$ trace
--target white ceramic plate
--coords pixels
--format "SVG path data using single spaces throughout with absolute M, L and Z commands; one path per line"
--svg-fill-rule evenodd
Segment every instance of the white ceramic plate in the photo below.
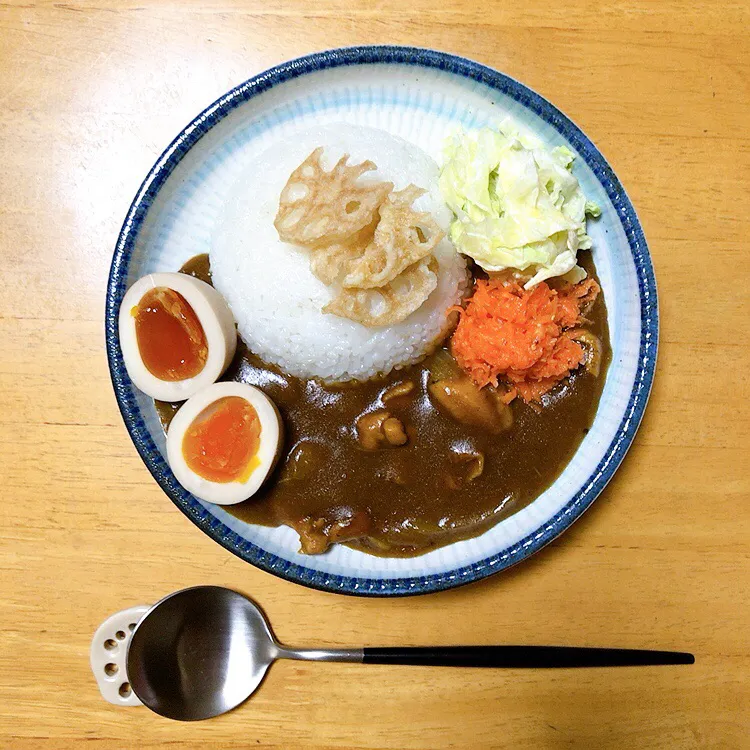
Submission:
M 295 582 L 336 592 L 378 595 L 401 595 L 436 591 L 476 580 L 518 563 L 561 533 L 593 502 L 619 466 L 639 426 L 653 379 L 658 339 L 658 312 L 654 275 L 643 233 L 630 201 L 608 164 L 582 131 L 551 104 L 512 78 L 468 60 L 435 51 L 401 47 L 358 47 L 323 52 L 280 65 L 233 89 L 190 123 L 157 161 L 135 198 L 122 229 L 114 255 L 107 295 L 106 328 L 109 363 L 118 402 L 131 437 L 152 474 L 177 506 L 211 537 L 250 563 Z M 192 255 L 208 252 L 228 189 L 251 157 L 275 141 L 292 137 L 296 131 L 323 123 L 344 122 L 378 127 L 420 145 L 439 161 L 443 139 L 457 124 L 469 129 L 498 121 L 509 115 L 552 145 L 564 144 L 577 154 L 574 170 L 586 194 L 603 208 L 601 219 L 589 223 L 595 261 L 608 309 L 613 357 L 594 424 L 575 455 L 556 482 L 535 501 L 477 538 L 449 545 L 413 559 L 379 558 L 338 545 L 321 557 L 299 555 L 297 534 L 287 527 L 269 528 L 246 524 L 215 505 L 198 500 L 179 486 L 165 460 L 165 439 L 152 402 L 132 386 L 124 366 L 117 333 L 118 308 L 128 286 L 145 273 L 176 270 Z

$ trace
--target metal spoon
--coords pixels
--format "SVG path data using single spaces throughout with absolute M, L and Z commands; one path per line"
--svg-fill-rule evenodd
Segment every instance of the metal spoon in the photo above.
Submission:
M 143 703 L 154 711 L 169 718 L 186 721 L 210 718 L 231 710 L 247 699 L 257 688 L 271 663 L 280 658 L 300 660 L 444 666 L 501 667 L 561 667 L 624 666 L 695 663 L 692 654 L 676 652 L 541 646 L 463 646 L 423 648 L 289 649 L 276 642 L 262 612 L 251 600 L 233 590 L 211 586 L 200 586 L 179 591 L 161 600 L 148 611 L 137 625 L 128 646 L 127 671 L 133 691 Z

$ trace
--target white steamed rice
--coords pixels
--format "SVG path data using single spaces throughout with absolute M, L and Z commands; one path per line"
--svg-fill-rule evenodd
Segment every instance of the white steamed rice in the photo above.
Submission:
M 398 191 L 411 182 L 430 191 L 415 202 L 416 210 L 429 211 L 441 227 L 447 231 L 451 216 L 438 191 L 438 164 L 419 147 L 379 129 L 341 124 L 303 131 L 274 145 L 252 161 L 231 192 L 210 255 L 213 283 L 228 303 L 236 319 L 240 335 L 252 351 L 292 375 L 319 378 L 327 381 L 362 380 L 420 360 L 446 334 L 446 309 L 461 300 L 467 281 L 465 262 L 446 237 L 434 251 L 439 264 L 439 283 L 426 302 L 408 318 L 393 326 L 370 328 L 337 316 L 320 312 L 333 293 L 310 272 L 307 251 L 280 241 L 273 225 L 280 193 L 291 172 L 319 145 L 325 146 L 323 165 L 328 170 L 343 153 L 349 153 L 353 164 L 370 158 L 379 168 L 367 177 L 392 181 Z

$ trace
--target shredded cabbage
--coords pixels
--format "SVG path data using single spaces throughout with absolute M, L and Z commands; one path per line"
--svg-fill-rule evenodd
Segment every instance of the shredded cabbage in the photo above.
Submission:
M 498 130 L 484 128 L 476 132 L 455 134 L 446 145 L 439 183 L 442 194 L 455 216 L 450 228 L 450 236 L 458 251 L 473 258 L 483 269 L 492 272 L 513 269 L 532 273 L 532 277 L 524 286 L 530 288 L 545 279 L 559 275 L 575 283 L 586 277 L 586 272 L 577 265 L 577 250 L 591 248 L 591 239 L 586 233 L 586 215 L 599 216 L 600 208 L 585 198 L 577 178 L 571 173 L 574 156 L 564 145 L 549 150 L 536 138 L 519 132 L 506 120 Z

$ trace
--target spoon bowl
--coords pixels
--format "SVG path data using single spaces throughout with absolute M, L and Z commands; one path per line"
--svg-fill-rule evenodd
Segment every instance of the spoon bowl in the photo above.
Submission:
M 204 586 L 179 591 L 163 599 L 152 607 L 137 625 L 130 641 L 127 658 L 127 673 L 133 690 L 143 703 L 159 714 L 182 721 L 210 718 L 230 710 L 245 701 L 257 688 L 270 664 L 279 656 L 279 648 L 261 611 L 243 595 L 225 588 Z

